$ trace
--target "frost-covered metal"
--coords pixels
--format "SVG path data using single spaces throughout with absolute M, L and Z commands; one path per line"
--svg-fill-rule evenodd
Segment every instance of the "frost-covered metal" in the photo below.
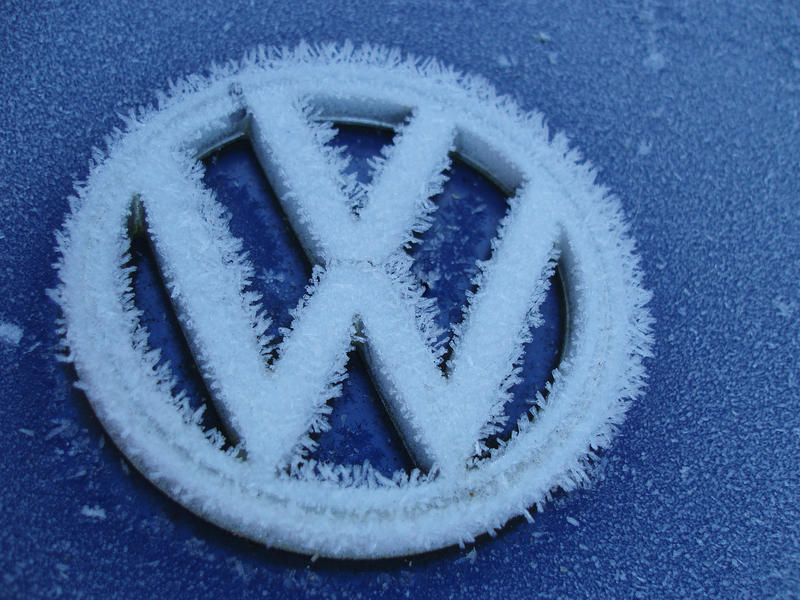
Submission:
M 594 182 L 594 174 L 560 134 L 551 139 L 538 114 L 524 113 L 481 79 L 381 48 L 301 47 L 293 51 L 261 50 L 241 62 L 176 84 L 155 109 L 132 117 L 125 133 L 116 135 L 73 201 L 72 212 L 59 237 L 61 282 L 56 294 L 64 312 L 64 342 L 83 388 L 107 430 L 134 464 L 162 490 L 198 514 L 230 530 L 272 546 L 326 556 L 367 558 L 408 554 L 470 541 L 545 502 L 555 488 L 571 489 L 586 479 L 587 461 L 596 449 L 607 445 L 630 400 L 641 394 L 651 341 L 648 298 L 617 201 Z M 198 156 L 246 130 L 305 251 L 317 267 L 273 362 L 265 360 L 268 320 L 249 286 L 254 273 L 212 192 L 204 187 Z M 489 260 L 483 264 L 443 374 L 431 302 L 424 299 L 404 248 L 426 227 L 452 151 L 483 170 L 513 193 Z M 397 429 L 421 470 L 388 478 L 370 468 L 323 464 L 307 459 L 311 432 L 326 428 L 331 399 L 338 395 L 349 349 L 362 343 L 373 377 Z M 132 299 L 127 227 L 132 211 L 144 218 L 170 295 L 219 413 L 239 444 L 223 452 L 219 432 L 202 430 L 183 398 L 173 396 L 170 367 L 154 368 L 158 360 Z M 521 418 L 515 436 L 492 452 L 482 442 L 498 429 L 522 352 L 556 263 L 564 281 L 568 307 L 567 339 L 547 397 L 530 398 L 537 414 Z M 373 182 L 365 187 L 343 174 L 343 158 L 327 145 L 335 120 L 389 125 L 399 131 L 392 148 L 375 164 Z

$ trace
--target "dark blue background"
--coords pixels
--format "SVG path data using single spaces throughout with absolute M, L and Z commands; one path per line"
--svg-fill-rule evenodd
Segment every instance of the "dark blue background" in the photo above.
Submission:
M 0 293 L 0 321 L 23 330 L 17 345 L 9 327 L 0 329 L 0 396 L 3 400 L 0 475 L 0 597 L 279 597 L 351 598 L 360 596 L 522 598 L 587 597 L 795 597 L 800 595 L 800 415 L 798 411 L 800 292 L 800 8 L 793 2 L 591 4 L 580 2 L 386 2 L 279 3 L 132 7 L 122 2 L 89 9 L 76 3 L 5 3 L 0 10 Z M 213 61 L 233 60 L 258 43 L 292 46 L 301 41 L 369 41 L 439 58 L 463 70 L 483 74 L 525 107 L 541 109 L 552 128 L 567 132 L 626 206 L 653 298 L 657 340 L 647 395 L 632 408 L 612 449 L 604 454 L 591 488 L 557 499 L 531 525 L 515 521 L 495 539 L 481 539 L 473 548 L 379 563 L 310 562 L 307 558 L 265 549 L 210 527 L 170 501 L 131 469 L 106 437 L 81 394 L 70 390 L 71 373 L 54 361 L 57 310 L 44 291 L 55 284 L 53 234 L 64 218 L 73 180 L 87 176 L 90 151 L 120 121 L 116 113 L 152 100 L 170 77 L 201 71 Z M 106 518 L 85 515 L 97 506 Z

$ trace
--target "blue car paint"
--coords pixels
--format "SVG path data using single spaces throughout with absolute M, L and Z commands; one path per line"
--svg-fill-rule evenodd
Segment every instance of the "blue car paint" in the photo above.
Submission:
M 795 597 L 800 595 L 800 481 L 798 392 L 800 241 L 799 236 L 800 10 L 795 3 L 645 3 L 641 6 L 563 2 L 540 5 L 501 1 L 491 3 L 353 2 L 293 3 L 282 1 L 267 5 L 157 4 L 87 6 L 66 2 L 36 6 L 10 1 L 0 14 L 2 122 L 0 244 L 0 320 L 8 326 L 0 338 L 0 390 L 4 399 L 0 499 L 0 596 L 113 598 L 218 596 L 339 598 L 394 597 L 574 598 L 579 597 Z M 169 500 L 131 468 L 108 440 L 81 393 L 71 388 L 71 369 L 55 362 L 58 312 L 44 291 L 55 286 L 53 238 L 65 215 L 73 180 L 86 178 L 91 147 L 122 122 L 116 114 L 150 101 L 170 77 L 201 71 L 213 61 L 233 60 L 258 43 L 294 46 L 299 40 L 377 42 L 484 75 L 524 107 L 541 109 L 553 131 L 564 131 L 625 205 L 653 297 L 656 341 L 647 394 L 631 410 L 612 448 L 601 456 L 591 488 L 557 498 L 531 524 L 514 520 L 495 538 L 481 538 L 474 547 L 376 563 L 319 560 L 266 549 L 208 525 Z

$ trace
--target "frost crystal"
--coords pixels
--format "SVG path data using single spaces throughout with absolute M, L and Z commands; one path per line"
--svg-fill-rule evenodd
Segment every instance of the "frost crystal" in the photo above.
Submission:
M 374 557 L 408 554 L 471 541 L 546 501 L 555 488 L 570 489 L 584 482 L 591 453 L 608 443 L 630 400 L 641 394 L 645 376 L 642 361 L 651 347 L 649 299 L 617 201 L 594 182 L 594 174 L 559 134 L 551 140 L 540 116 L 523 112 L 479 78 L 460 74 L 432 60 L 421 60 L 383 49 L 303 45 L 292 51 L 259 49 L 241 63 L 215 67 L 210 78 L 192 77 L 174 84 L 155 109 L 132 114 L 125 133 L 113 136 L 71 204 L 72 212 L 58 236 L 60 287 L 52 293 L 63 309 L 64 356 L 75 363 L 80 383 L 107 430 L 134 465 L 174 499 L 225 528 L 270 545 L 321 556 Z M 405 249 L 427 228 L 453 152 L 515 191 L 487 262 L 482 265 L 443 372 L 435 308 L 424 296 Z M 201 155 L 240 135 L 248 135 L 302 247 L 316 266 L 305 294 L 274 353 L 269 322 L 250 283 L 270 265 L 252 265 L 228 227 L 225 211 L 202 181 Z M 387 478 L 369 465 L 343 466 L 309 460 L 313 432 L 326 430 L 330 399 L 339 395 L 349 350 L 360 343 L 388 411 L 420 469 Z M 202 410 L 192 410 L 183 395 L 173 393 L 175 376 L 153 348 L 132 297 L 129 230 L 131 226 L 146 230 L 183 330 L 218 411 L 237 444 L 226 449 L 220 432 L 202 428 Z M 547 396 L 530 399 L 537 415 L 520 420 L 517 434 L 492 452 L 482 443 L 501 425 L 524 347 L 557 263 L 565 283 L 569 317 L 565 347 Z M 329 145 L 335 120 L 391 126 L 397 132 L 392 147 L 372 163 L 373 181 L 367 187 L 346 174 L 347 158 Z M 101 519 L 100 509 L 84 507 L 83 515 Z
M 0 321 L 0 343 L 7 344 L 11 346 L 17 346 L 23 337 L 24 332 L 20 327 L 12 323 Z

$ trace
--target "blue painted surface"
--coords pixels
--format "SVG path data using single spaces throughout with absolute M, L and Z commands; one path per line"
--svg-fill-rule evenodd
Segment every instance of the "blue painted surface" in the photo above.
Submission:
M 800 355 L 800 181 L 800 10 L 794 2 L 610 5 L 602 8 L 580 2 L 527 3 L 391 2 L 378 9 L 370 2 L 281 3 L 131 7 L 124 2 L 89 8 L 77 3 L 6 3 L 0 13 L 0 136 L 0 293 L 0 393 L 3 399 L 0 475 L 0 596 L 113 598 L 217 596 L 343 598 L 375 596 L 448 598 L 705 597 L 738 598 L 800 596 L 800 419 L 797 384 Z M 115 114 L 151 100 L 169 77 L 200 71 L 211 62 L 235 58 L 258 43 L 293 45 L 298 42 L 347 39 L 392 45 L 414 54 L 435 56 L 464 70 L 482 74 L 526 108 L 540 108 L 554 130 L 564 130 L 600 172 L 598 180 L 618 193 L 629 216 L 653 298 L 657 340 L 647 395 L 632 408 L 612 449 L 602 456 L 592 488 L 557 499 L 531 524 L 513 521 L 497 538 L 480 540 L 474 547 L 379 563 L 310 562 L 307 558 L 264 549 L 205 524 L 166 498 L 129 467 L 104 434 L 82 395 L 70 389 L 71 372 L 54 361 L 56 308 L 44 292 L 55 284 L 53 234 L 64 218 L 73 180 L 86 177 L 91 147 L 121 121 Z M 84 509 L 102 508 L 106 518 L 86 516 Z

